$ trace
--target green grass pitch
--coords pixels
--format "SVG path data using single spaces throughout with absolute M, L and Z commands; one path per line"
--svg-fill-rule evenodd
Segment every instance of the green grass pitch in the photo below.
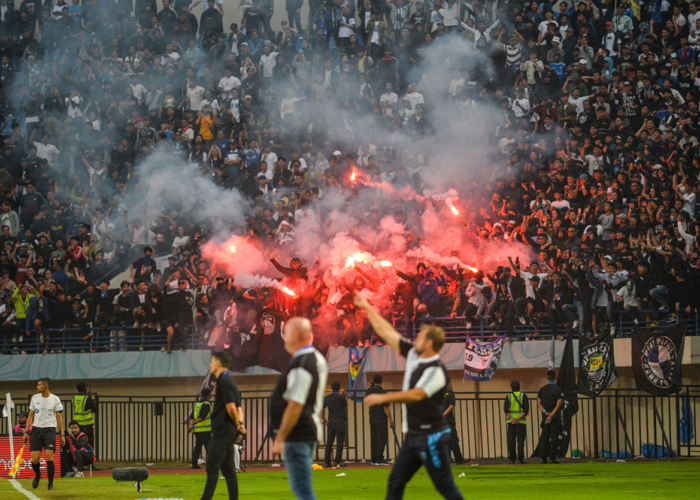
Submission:
M 608 463 L 585 462 L 554 465 L 482 466 L 462 466 L 453 468 L 455 480 L 466 499 L 539 500 L 543 498 L 633 500 L 664 499 L 682 500 L 700 498 L 700 461 L 684 461 Z M 19 481 L 23 487 L 41 499 L 95 499 L 134 500 L 142 498 L 182 498 L 186 500 L 200 499 L 206 475 L 153 474 L 142 486 L 151 493 L 137 493 L 133 483 L 118 483 L 109 478 L 78 478 L 56 479 L 54 492 L 47 492 L 45 479 L 37 490 L 32 489 L 30 480 Z M 315 490 L 319 500 L 379 500 L 385 497 L 389 468 L 363 469 L 349 469 L 317 471 L 313 473 Z M 285 471 L 272 471 L 239 473 L 239 498 L 246 499 L 286 500 L 294 498 L 289 489 Z M 422 468 L 407 486 L 404 498 L 420 500 L 440 498 L 433 488 L 427 475 Z M 8 480 L 0 480 L 0 498 L 4 500 L 21 500 L 27 498 L 15 490 Z M 228 499 L 225 483 L 221 478 L 214 499 Z M 346 477 L 336 477 L 339 472 L 344 472 Z

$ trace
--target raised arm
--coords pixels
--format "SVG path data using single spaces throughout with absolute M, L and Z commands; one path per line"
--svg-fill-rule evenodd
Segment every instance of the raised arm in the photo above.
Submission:
M 355 293 L 354 298 L 354 305 L 365 311 L 372 326 L 381 339 L 396 351 L 399 354 L 401 354 L 401 343 L 403 338 L 393 327 L 388 321 L 384 318 L 371 306 L 367 300 L 358 293 Z

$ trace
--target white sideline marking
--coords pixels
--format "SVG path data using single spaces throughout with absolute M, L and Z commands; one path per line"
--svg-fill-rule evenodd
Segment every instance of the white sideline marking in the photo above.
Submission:
M 15 479 L 11 479 L 10 482 L 16 490 L 25 495 L 28 499 L 33 500 L 40 500 L 37 496 L 23 488 L 19 482 Z

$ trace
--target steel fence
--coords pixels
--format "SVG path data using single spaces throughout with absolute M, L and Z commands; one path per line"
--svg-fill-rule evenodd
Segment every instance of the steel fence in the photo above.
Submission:
M 611 389 L 596 398 L 579 397 L 579 410 L 572 418 L 568 456 L 600 458 L 612 456 L 624 457 L 660 454 L 683 456 L 700 456 L 700 446 L 695 431 L 700 423 L 700 386 L 684 386 L 678 395 L 655 397 L 635 390 Z M 96 395 L 100 411 L 95 414 L 96 452 L 99 460 L 122 462 L 166 462 L 189 461 L 194 441 L 185 424 L 189 413 L 194 407 L 194 397 L 125 397 Z M 506 422 L 503 406 L 506 393 L 456 393 L 456 427 L 463 455 L 473 459 L 501 459 L 507 457 Z M 246 427 L 248 431 L 242 456 L 244 462 L 263 462 L 278 459 L 271 454 L 272 441 L 268 437 L 269 393 L 246 392 L 241 395 Z M 344 457 L 351 461 L 370 460 L 370 429 L 368 409 L 358 397 L 348 394 L 348 426 Z M 527 422 L 526 454 L 530 457 L 537 444 L 541 419 L 536 404 L 536 393 L 528 393 L 531 409 Z M 386 457 L 393 460 L 402 441 L 400 405 L 392 405 L 391 410 L 396 424 L 395 433 L 390 430 Z M 61 395 L 66 423 L 72 419 L 71 395 Z M 324 457 L 326 428 L 317 452 L 317 459 Z M 8 433 L 6 418 L 0 421 L 0 433 Z M 28 410 L 28 403 L 18 402 L 16 412 Z

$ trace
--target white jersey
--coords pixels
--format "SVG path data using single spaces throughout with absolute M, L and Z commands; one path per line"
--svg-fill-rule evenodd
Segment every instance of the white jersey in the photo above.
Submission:
M 59 397 L 50 393 L 49 398 L 45 398 L 40 394 L 35 394 L 30 401 L 29 409 L 35 413 L 33 424 L 34 427 L 43 428 L 57 428 L 56 412 L 62 412 L 64 408 Z

